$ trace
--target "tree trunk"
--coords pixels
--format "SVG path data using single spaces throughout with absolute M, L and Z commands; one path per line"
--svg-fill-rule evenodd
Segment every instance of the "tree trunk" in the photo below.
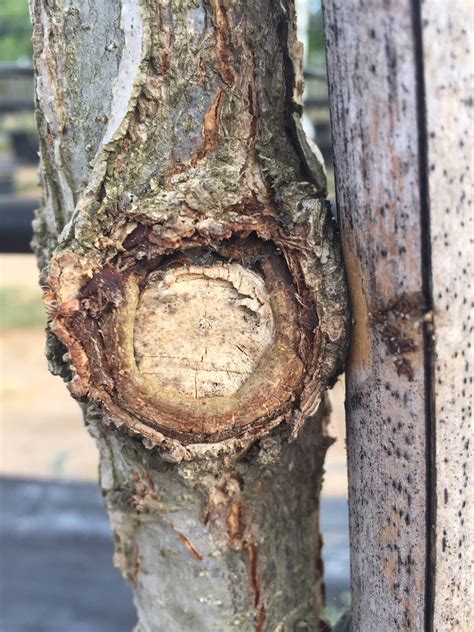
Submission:
M 471 343 L 467 341 L 472 297 L 469 274 L 472 237 L 471 187 L 468 175 L 472 160 L 472 43 L 468 29 L 472 11 L 464 0 L 453 3 L 395 1 L 366 3 L 361 0 L 325 0 L 325 22 L 338 206 L 344 254 L 355 320 L 346 376 L 347 396 L 353 631 L 383 630 L 456 631 L 472 629 L 474 596 L 472 586 L 472 493 L 468 484 L 473 462 L 470 456 L 472 390 L 468 373 L 473 361 Z
M 72 395 L 84 405 L 88 427 L 97 441 L 101 456 L 101 482 L 115 535 L 116 562 L 133 587 L 141 631 L 254 629 L 267 630 L 319 629 L 323 597 L 318 510 L 325 449 L 330 441 L 325 432 L 327 409 L 323 392 L 341 370 L 347 339 L 348 308 L 335 228 L 325 196 L 325 174 L 303 135 L 300 122 L 302 78 L 292 2 L 210 0 L 91 2 L 77 6 L 65 0 L 32 1 L 38 118 L 45 197 L 36 222 L 36 244 L 49 316 L 48 353 L 51 370 L 65 378 Z

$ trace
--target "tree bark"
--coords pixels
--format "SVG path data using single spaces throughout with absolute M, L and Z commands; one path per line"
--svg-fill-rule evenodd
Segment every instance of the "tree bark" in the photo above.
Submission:
M 325 431 L 327 409 L 324 392 L 340 372 L 347 342 L 348 307 L 336 231 L 325 195 L 325 172 L 306 141 L 301 125 L 301 51 L 296 41 L 293 3 L 174 0 L 71 3 L 64 0 L 31 2 L 44 199 L 35 224 L 35 240 L 49 316 L 48 353 L 51 370 L 65 378 L 72 395 L 83 404 L 90 433 L 96 438 L 101 456 L 101 482 L 115 535 L 117 565 L 133 586 L 140 630 L 319 629 L 323 598 L 318 512 L 324 453 L 329 441 Z
M 472 390 L 467 372 L 472 362 L 471 343 L 467 341 L 472 296 L 469 276 L 472 217 L 468 175 L 472 145 L 471 36 L 466 30 L 470 17 L 467 1 L 444 6 L 437 2 L 376 2 L 325 0 L 325 23 L 338 207 L 344 253 L 355 322 L 346 376 L 348 437 L 353 630 L 469 630 L 472 626 L 472 493 L 468 485 L 473 463 L 469 455 L 471 434 Z

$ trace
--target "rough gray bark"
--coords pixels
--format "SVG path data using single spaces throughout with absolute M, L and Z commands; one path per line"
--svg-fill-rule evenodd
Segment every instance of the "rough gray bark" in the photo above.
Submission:
M 448 5 L 437 2 L 376 2 L 369 5 L 361 0 L 325 0 L 325 23 L 338 204 L 344 254 L 355 321 L 346 378 L 347 396 L 353 629 L 357 631 L 390 630 L 469 630 L 472 626 L 472 495 L 468 483 L 473 463 L 468 454 L 471 437 L 472 390 L 467 372 L 472 362 L 471 342 L 467 341 L 472 296 L 469 273 L 472 236 L 471 190 L 467 175 L 471 160 L 472 95 L 468 3 L 463 1 Z
M 321 558 L 322 541 L 319 535 L 319 498 L 325 451 L 330 442 L 324 433 L 324 420 L 322 411 L 304 427 L 297 441 L 287 445 L 280 433 L 263 439 L 246 453 L 233 458 L 222 459 L 214 456 L 205 460 L 173 464 L 120 434 L 103 429 L 90 413 L 89 418 L 101 451 L 101 482 L 115 535 L 116 551 L 115 562 L 133 587 L 141 630 L 268 630 L 291 631 L 298 628 L 319 631 L 324 598 Z
M 88 426 L 101 452 L 101 482 L 115 534 L 117 564 L 133 586 L 141 630 L 269 630 L 318 629 L 323 599 L 318 509 L 324 451 L 327 446 L 325 390 L 341 368 L 346 346 L 348 308 L 337 238 L 324 190 L 324 171 L 305 140 L 300 121 L 301 72 L 293 3 L 178 0 L 71 3 L 32 1 L 38 118 L 45 197 L 36 222 L 36 245 L 49 313 L 48 353 L 52 370 L 66 378 L 71 394 L 84 404 Z M 214 306 L 193 326 L 190 307 L 210 300 Z M 228 322 L 240 323 L 235 335 L 235 367 L 227 364 L 233 336 L 225 330 Z M 173 312 L 180 305 L 180 314 L 173 332 Z M 177 354 L 169 354 L 170 339 L 172 335 Z

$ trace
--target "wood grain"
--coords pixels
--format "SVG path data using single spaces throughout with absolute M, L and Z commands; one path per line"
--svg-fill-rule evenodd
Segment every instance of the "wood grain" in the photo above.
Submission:
M 467 366 L 469 350 L 463 340 L 469 326 L 467 264 L 468 249 L 467 154 L 463 147 L 468 128 L 467 103 L 468 48 L 463 23 L 469 22 L 461 1 L 454 12 L 438 3 L 377 2 L 329 0 L 324 4 L 338 207 L 344 253 L 355 320 L 352 346 L 347 371 L 347 396 L 353 623 L 354 631 L 393 630 L 469 630 L 468 568 L 456 551 L 464 551 L 468 518 L 464 487 L 469 467 L 466 455 L 469 443 Z
M 474 461 L 472 453 L 473 427 L 472 421 L 473 387 L 472 309 L 474 302 L 472 279 L 473 238 L 474 233 L 472 203 L 473 129 L 473 15 L 471 2 L 459 0 L 442 12 L 436 0 L 428 0 L 422 4 L 423 48 L 423 62 L 425 82 L 427 165 L 430 219 L 430 245 L 432 273 L 432 299 L 434 310 L 433 368 L 434 412 L 435 427 L 432 458 L 435 488 L 433 494 L 436 524 L 433 539 L 435 570 L 433 580 L 433 630 L 472 630 L 474 619 L 474 585 L 472 579 L 474 556 L 474 497 L 472 485 Z M 437 45 L 441 38 L 444 46 Z
M 194 399 L 231 395 L 239 389 L 256 368 L 265 350 L 274 340 L 274 321 L 268 294 L 263 279 L 254 272 L 235 264 L 219 263 L 206 266 L 186 266 L 150 275 L 139 301 L 134 327 L 135 357 L 140 373 L 145 376 L 155 388 L 166 387 Z

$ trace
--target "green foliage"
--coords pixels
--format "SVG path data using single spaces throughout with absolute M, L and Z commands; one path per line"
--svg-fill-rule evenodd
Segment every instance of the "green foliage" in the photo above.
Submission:
M 310 11 L 308 31 L 308 66 L 311 68 L 323 68 L 325 65 L 325 47 L 323 19 L 321 4 L 320 0 L 310 0 Z
M 0 329 L 3 330 L 33 328 L 43 328 L 46 323 L 46 319 L 41 297 L 29 287 L 0 286 Z
M 29 16 L 27 0 L 0 0 L 0 61 L 30 60 L 32 56 L 32 50 L 31 37 L 32 29 Z
M 351 600 L 351 593 L 347 591 L 343 591 L 333 603 L 330 602 L 326 604 L 325 611 L 325 617 L 332 627 L 336 625 L 336 624 L 344 614 L 350 608 Z
M 67 460 L 70 458 L 70 453 L 67 451 L 59 451 L 54 457 L 51 464 L 53 476 L 58 477 L 63 476 Z

